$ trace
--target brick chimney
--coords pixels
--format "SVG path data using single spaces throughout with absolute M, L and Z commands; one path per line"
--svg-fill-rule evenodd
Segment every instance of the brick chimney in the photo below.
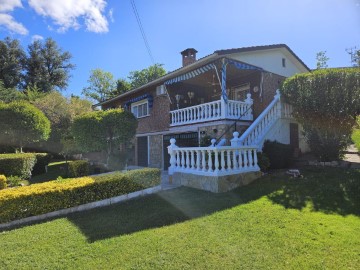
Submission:
M 182 58 L 182 65 L 183 67 L 193 63 L 196 61 L 196 55 L 197 51 L 193 48 L 189 48 L 181 52 Z

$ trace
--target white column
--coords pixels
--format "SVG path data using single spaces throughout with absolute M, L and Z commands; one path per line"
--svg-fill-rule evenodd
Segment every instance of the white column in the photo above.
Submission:
M 176 141 L 174 138 L 171 138 L 170 141 L 170 146 L 168 146 L 168 152 L 170 156 L 170 160 L 169 175 L 173 175 L 174 171 L 176 167 L 176 163 L 175 150 L 173 149 L 179 148 L 175 145 Z

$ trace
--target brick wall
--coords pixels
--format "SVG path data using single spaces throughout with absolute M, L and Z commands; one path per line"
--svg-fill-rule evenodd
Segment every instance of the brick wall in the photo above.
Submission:
M 150 110 L 150 116 L 138 119 L 138 123 L 137 134 L 153 132 L 168 130 L 170 123 L 170 103 L 167 95 L 156 96 L 154 92 L 153 106 Z
M 275 74 L 267 72 L 264 72 L 263 76 L 263 90 L 261 98 L 260 95 L 260 91 L 257 93 L 252 93 L 252 97 L 254 101 L 254 107 L 253 105 L 254 111 L 253 110 L 254 115 L 254 119 L 256 119 L 261 112 L 269 105 L 273 99 L 277 89 L 279 89 L 279 88 L 281 84 L 286 78 L 282 76 Z

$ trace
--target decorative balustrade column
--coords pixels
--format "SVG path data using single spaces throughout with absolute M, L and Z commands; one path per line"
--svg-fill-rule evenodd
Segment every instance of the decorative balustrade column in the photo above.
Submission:
M 169 175 L 173 175 L 174 171 L 176 167 L 176 158 L 175 149 L 179 147 L 175 145 L 176 141 L 174 138 L 171 138 L 170 141 L 170 146 L 168 146 L 168 152 L 170 156 L 170 160 Z

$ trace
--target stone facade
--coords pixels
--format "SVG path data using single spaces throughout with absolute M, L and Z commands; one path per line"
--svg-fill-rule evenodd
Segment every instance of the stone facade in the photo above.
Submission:
M 149 136 L 149 152 L 150 150 L 149 156 L 150 158 L 149 163 L 149 167 L 161 168 L 163 163 L 162 157 L 163 149 L 163 140 L 162 135 L 153 135 Z
M 175 172 L 172 178 L 173 184 L 181 185 L 194 188 L 208 191 L 216 193 L 226 192 L 241 186 L 247 185 L 257 179 L 261 177 L 262 173 L 260 172 L 249 172 L 240 174 L 223 176 L 205 176 L 186 173 Z

